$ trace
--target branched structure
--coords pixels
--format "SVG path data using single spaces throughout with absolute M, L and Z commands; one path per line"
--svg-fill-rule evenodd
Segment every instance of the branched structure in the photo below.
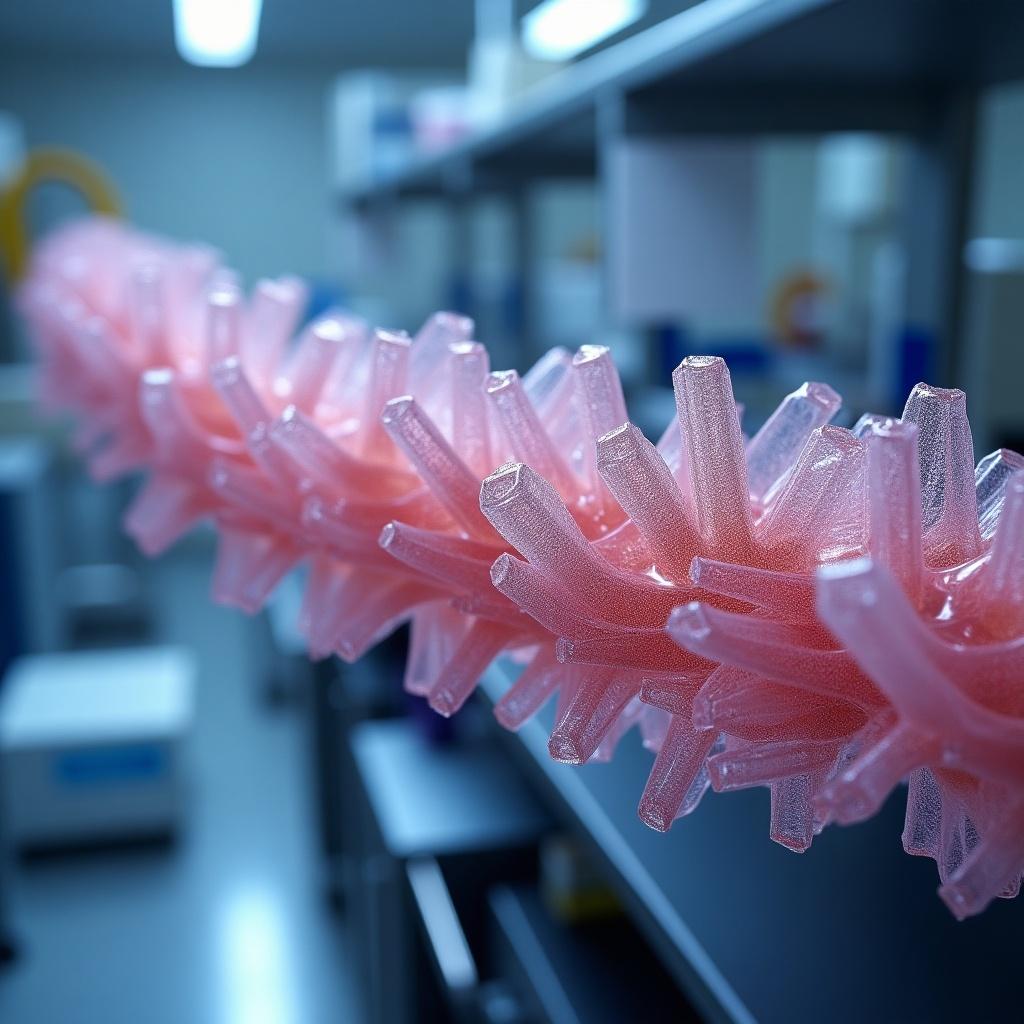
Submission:
M 255 612 L 293 566 L 309 565 L 301 623 L 312 656 L 355 659 L 403 620 L 413 622 L 405 685 L 446 716 L 459 710 L 492 658 L 505 651 L 524 667 L 494 711 L 506 728 L 517 729 L 551 698 L 558 702 L 549 752 L 570 764 L 611 758 L 620 736 L 636 725 L 656 758 L 640 802 L 640 817 L 659 831 L 695 808 L 708 788 L 771 787 L 771 838 L 800 852 L 826 824 L 863 821 L 909 778 L 904 847 L 938 862 L 942 897 L 959 918 L 978 913 L 995 897 L 1017 895 L 1024 866 L 1024 457 L 998 450 L 975 466 L 963 392 L 917 385 L 900 420 L 867 415 L 851 431 L 830 425 L 841 399 L 825 384 L 809 383 L 789 395 L 749 443 L 743 437 L 727 367 L 719 357 L 687 357 L 673 375 L 678 414 L 655 446 L 629 421 L 615 365 L 604 347 L 551 351 L 525 375 L 492 370 L 467 318 L 438 313 L 411 339 L 333 312 L 304 327 L 293 341 L 306 296 L 297 280 L 261 281 L 248 297 L 210 250 L 175 245 L 93 219 L 64 229 L 41 244 L 19 300 L 40 351 L 44 400 L 77 418 L 76 442 L 99 480 L 144 468 L 149 478 L 127 515 L 127 528 L 147 553 L 159 553 L 200 520 L 212 519 L 220 537 L 213 589 L 217 599 Z

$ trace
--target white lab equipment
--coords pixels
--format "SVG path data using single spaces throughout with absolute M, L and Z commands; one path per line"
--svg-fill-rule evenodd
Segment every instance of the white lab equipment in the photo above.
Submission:
M 189 649 L 168 646 L 31 655 L 12 662 L 0 690 L 0 782 L 6 841 L 19 848 L 163 837 L 174 833 L 183 815 L 183 751 L 192 725 L 195 661 Z

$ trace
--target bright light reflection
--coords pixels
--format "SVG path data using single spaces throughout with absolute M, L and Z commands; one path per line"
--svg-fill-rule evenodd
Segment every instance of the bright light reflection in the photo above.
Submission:
M 530 55 L 542 60 L 567 60 L 590 48 L 639 19 L 646 12 L 647 0 L 544 0 L 521 20 L 521 37 L 524 48 Z
M 299 1018 L 297 1002 L 298 991 L 282 908 L 268 889 L 256 884 L 250 884 L 229 894 L 222 911 L 220 938 L 221 967 L 224 1002 L 223 1024 L 296 1024 Z
M 244 64 L 253 57 L 256 48 L 262 4 L 262 0 L 173 0 L 176 47 L 184 60 L 199 66 L 234 67 Z

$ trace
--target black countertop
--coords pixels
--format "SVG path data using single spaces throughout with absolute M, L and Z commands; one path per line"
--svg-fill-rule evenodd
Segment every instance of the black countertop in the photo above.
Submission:
M 828 828 L 805 855 L 797 855 L 769 841 L 769 796 L 766 789 L 707 795 L 693 816 L 677 821 L 667 836 L 646 828 L 635 812 L 652 760 L 634 729 L 623 740 L 612 764 L 570 767 L 549 759 L 546 726 L 536 719 L 517 734 L 500 732 L 554 811 L 595 850 L 632 915 L 666 965 L 708 1019 L 739 1021 L 919 1022 L 1008 1021 L 1024 1017 L 1020 984 L 1024 929 L 1024 903 L 998 900 L 980 917 L 957 923 L 936 894 L 938 879 L 933 861 L 907 856 L 901 846 L 904 793 L 895 793 L 879 815 L 861 826 Z M 507 687 L 509 667 L 498 662 L 483 680 L 484 697 L 493 702 Z

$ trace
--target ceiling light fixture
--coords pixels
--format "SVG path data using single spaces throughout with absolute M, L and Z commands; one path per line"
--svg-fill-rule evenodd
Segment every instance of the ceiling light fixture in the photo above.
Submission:
M 192 64 L 208 67 L 237 67 L 249 61 L 255 53 L 262 5 L 262 0 L 173 0 L 176 47 L 181 57 Z
M 521 41 L 528 54 L 541 60 L 568 60 L 638 20 L 647 10 L 647 0 L 544 0 L 521 20 Z

